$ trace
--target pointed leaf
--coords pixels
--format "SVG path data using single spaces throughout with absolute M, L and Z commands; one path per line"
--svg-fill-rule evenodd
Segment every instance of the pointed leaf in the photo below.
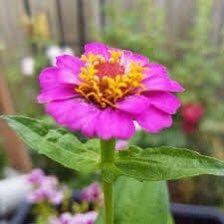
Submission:
M 153 181 L 166 180 L 177 179 L 205 174 L 208 174 L 222 176 L 224 175 L 224 162 L 214 158 L 207 156 L 202 155 L 194 151 L 182 148 L 166 147 L 168 146 L 153 148 L 141 149 L 135 146 L 131 146 L 128 150 L 118 153 L 115 162 L 116 172 L 112 172 L 117 176 L 124 175 L 135 178 L 139 180 L 155 180 Z M 112 180 L 111 177 L 111 181 L 115 179 L 114 175 Z
M 1 116 L 21 137 L 28 146 L 34 150 L 38 151 L 39 153 L 43 154 L 67 167 L 73 169 L 80 171 L 87 172 L 91 172 L 97 170 L 99 166 L 100 160 L 100 156 L 97 149 L 97 145 L 96 140 L 93 140 L 89 143 L 84 144 L 79 141 L 75 136 L 63 129 L 54 130 L 50 130 L 44 123 L 34 119 L 22 116 Z M 96 141 L 94 146 L 93 141 Z

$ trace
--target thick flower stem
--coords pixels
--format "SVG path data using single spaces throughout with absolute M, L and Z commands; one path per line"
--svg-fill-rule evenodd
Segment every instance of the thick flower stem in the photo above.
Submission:
M 104 201 L 104 216 L 105 224 L 113 224 L 113 210 L 114 206 L 113 201 L 113 186 L 111 183 L 107 183 L 107 182 L 103 180 Z M 115 140 L 112 139 L 107 141 L 101 140 L 101 157 L 102 165 L 107 164 L 109 164 L 114 162 L 115 146 Z

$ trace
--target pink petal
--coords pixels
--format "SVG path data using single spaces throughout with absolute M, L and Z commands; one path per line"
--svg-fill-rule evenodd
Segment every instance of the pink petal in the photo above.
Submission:
M 174 95 L 170 93 L 166 92 L 152 91 L 153 92 L 148 92 L 144 95 L 148 97 L 150 104 L 151 104 L 156 107 L 156 108 L 161 110 L 167 113 L 172 114 L 176 113 L 177 109 L 181 106 L 181 103 L 179 99 Z
M 136 117 L 137 122 L 147 131 L 151 133 L 157 133 L 161 131 L 161 129 L 170 127 L 172 124 L 172 116 L 159 110 L 152 106 L 150 106 L 148 110 L 144 113 L 137 116 Z
M 58 100 L 67 99 L 74 97 L 76 95 L 72 86 L 60 85 L 56 86 L 56 84 L 54 88 L 41 91 L 41 94 L 37 97 L 38 103 L 48 103 L 52 101 Z
M 37 99 L 39 103 L 47 103 L 51 101 L 56 100 L 67 99 L 75 96 L 75 86 L 78 82 L 75 77 L 69 70 L 65 69 L 59 69 L 55 67 L 50 67 L 43 70 L 42 71 L 39 77 L 41 92 Z
M 69 99 L 71 100 L 65 100 L 50 102 L 46 107 L 46 112 L 50 114 L 56 121 L 58 123 L 66 127 L 70 127 L 72 125 L 71 121 L 73 116 L 74 113 L 75 115 L 76 107 L 76 101 L 73 99 Z
M 139 114 L 143 113 L 147 109 L 149 105 L 149 101 L 145 96 L 139 95 L 134 95 L 126 97 L 121 101 L 116 104 L 117 108 L 118 108 L 123 111 L 133 114 Z
M 169 76 L 168 72 L 166 67 L 160 64 L 153 63 L 149 63 L 151 64 L 147 65 L 147 69 L 144 73 L 147 75 L 147 79 L 148 78 L 152 76 L 158 75 L 160 76 L 164 76 L 168 78 Z
M 123 50 L 123 54 L 121 60 L 121 64 L 125 66 L 126 65 L 131 61 L 134 61 L 139 63 L 143 66 L 147 65 L 149 63 L 149 59 L 146 57 L 142 55 L 133 53 L 133 52 L 125 50 Z
M 62 68 L 53 67 L 50 67 L 43 69 L 40 74 L 39 79 L 40 85 L 42 89 L 48 89 L 53 88 L 58 84 L 79 84 L 80 82 L 77 78 L 77 76 L 68 69 Z
M 99 137 L 106 140 L 111 138 L 122 139 L 127 139 L 133 136 L 135 129 L 132 119 L 126 114 L 120 111 L 117 111 L 110 108 L 108 108 L 104 110 L 103 109 L 99 117 L 98 124 L 96 128 L 97 129 L 97 133 Z
M 105 59 L 109 59 L 110 55 L 108 49 L 108 48 L 105 44 L 101 43 L 93 42 L 94 43 L 89 43 L 85 45 L 84 50 L 85 48 L 85 54 L 88 55 L 89 53 L 96 54 L 94 55 L 98 54 L 103 55 Z
M 80 84 L 80 79 L 79 81 L 78 75 L 76 75 L 72 72 L 70 71 L 72 70 L 67 69 L 63 68 L 65 69 L 59 69 L 58 72 L 58 80 L 60 83 L 69 84 L 73 84 L 77 85 Z
M 58 123 L 74 131 L 80 131 L 87 137 L 92 137 L 96 136 L 96 129 L 99 113 L 100 115 L 100 110 L 94 105 L 93 104 L 89 104 L 82 99 L 78 98 L 68 100 L 64 101 L 57 101 L 49 103 L 46 110 L 51 116 L 53 116 Z
M 93 105 L 91 106 L 89 106 L 88 110 L 86 110 L 85 114 L 82 115 L 84 115 L 83 120 L 81 131 L 86 137 L 96 137 L 96 128 L 98 124 L 98 119 L 100 114 L 100 110 L 96 107 Z
M 147 65 L 149 63 L 149 59 L 148 58 L 144 56 L 139 54 L 135 54 L 133 53 L 130 57 L 130 59 L 141 64 L 143 66 Z
M 142 82 L 148 89 L 148 91 L 161 91 L 178 92 L 183 92 L 184 90 L 184 88 L 177 82 L 166 77 L 159 75 L 154 75 L 150 77 L 142 81 L 144 82 Z
M 75 75 L 76 73 L 76 75 L 80 73 L 80 68 L 84 66 L 85 64 L 86 63 L 79 58 L 71 55 L 61 55 L 56 58 L 57 60 L 56 64 L 58 68 L 67 69 L 71 70 Z

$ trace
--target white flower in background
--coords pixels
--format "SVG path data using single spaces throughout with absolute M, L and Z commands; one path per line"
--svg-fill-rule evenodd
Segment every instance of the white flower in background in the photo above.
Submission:
M 33 58 L 34 57 L 29 56 L 28 57 L 24 57 L 21 61 L 21 71 L 23 75 L 28 76 L 32 76 L 34 74 L 34 70 L 35 62 Z
M 75 55 L 74 54 L 74 53 L 73 49 L 67 46 L 66 46 L 62 48 L 61 49 L 61 54 Z
M 49 60 L 51 64 L 51 65 L 55 66 L 56 64 L 56 57 L 57 57 L 63 54 L 73 55 L 74 54 L 73 50 L 69 47 L 67 46 L 60 48 L 60 47 L 56 45 L 51 45 L 53 46 L 49 46 L 46 51 L 46 55 Z
M 56 62 L 56 60 L 55 60 L 57 56 L 59 56 L 61 52 L 61 48 L 60 47 L 56 45 L 51 45 L 53 46 L 49 46 L 46 50 L 46 55 L 49 60 L 51 64 L 52 65 L 54 66 Z

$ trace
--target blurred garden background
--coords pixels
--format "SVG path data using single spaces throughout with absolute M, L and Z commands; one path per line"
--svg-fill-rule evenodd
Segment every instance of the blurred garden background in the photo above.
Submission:
M 173 127 L 156 135 L 149 135 L 140 130 L 132 141 L 143 147 L 161 145 L 184 146 L 215 157 L 224 160 L 224 23 L 224 0 L 128 0 L 121 1 L 117 0 L 24 0 L 17 1 L 8 0 L 0 0 L 0 114 L 20 114 L 43 119 L 49 126 L 56 127 L 55 123 L 44 112 L 42 106 L 37 104 L 36 97 L 39 91 L 38 86 L 38 75 L 43 66 L 54 64 L 55 57 L 63 53 L 79 55 L 85 43 L 91 41 L 101 41 L 114 47 L 129 49 L 147 56 L 153 61 L 164 64 L 168 67 L 171 77 L 181 82 L 187 91 L 180 95 L 183 105 L 176 116 Z M 81 175 L 56 164 L 45 157 L 26 150 L 24 146 L 1 120 L 0 125 L 0 174 L 2 179 L 8 175 L 10 167 L 22 172 L 30 170 L 31 166 L 39 167 L 49 174 L 57 175 L 59 180 L 73 187 L 80 188 L 97 179 L 97 175 Z M 169 182 L 169 188 L 171 201 L 191 204 L 212 205 L 224 208 L 224 179 L 207 176 Z M 83 137 L 76 133 L 82 140 Z

